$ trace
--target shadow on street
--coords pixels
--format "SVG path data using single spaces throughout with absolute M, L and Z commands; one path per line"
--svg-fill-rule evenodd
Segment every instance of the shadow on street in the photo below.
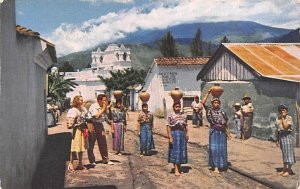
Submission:
M 82 187 L 77 187 L 67 188 L 70 189 L 117 189 L 117 187 L 113 185 L 104 185 L 102 186 L 96 186 Z
M 35 172 L 32 183 L 32 188 L 37 189 L 54 189 L 64 188 L 65 168 L 66 161 L 68 161 L 70 153 L 71 133 L 65 132 L 66 133 L 61 133 L 50 135 L 48 135 L 46 143 L 45 148 L 42 154 L 36 171 Z

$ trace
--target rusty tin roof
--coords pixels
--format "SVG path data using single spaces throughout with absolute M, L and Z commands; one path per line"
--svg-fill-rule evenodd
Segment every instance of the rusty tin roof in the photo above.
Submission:
M 261 75 L 269 78 L 285 80 L 289 81 L 300 82 L 300 43 L 224 43 L 223 45 L 230 51 L 239 58 L 245 63 Z

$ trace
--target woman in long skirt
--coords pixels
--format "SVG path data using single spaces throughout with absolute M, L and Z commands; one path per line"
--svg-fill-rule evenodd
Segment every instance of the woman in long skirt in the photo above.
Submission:
M 210 123 L 209 136 L 209 164 L 212 169 L 214 169 L 215 174 L 216 173 L 220 173 L 220 169 L 227 169 L 228 166 L 227 161 L 227 138 L 230 138 L 229 131 L 227 125 L 228 118 L 227 117 L 225 112 L 221 109 L 220 108 L 221 102 L 218 98 L 214 98 L 211 102 L 213 107 L 209 108 L 208 107 L 207 116 L 208 122 Z
M 138 116 L 138 124 L 137 128 L 139 133 L 140 139 L 140 145 L 141 157 L 148 154 L 150 150 L 155 149 L 155 147 L 153 137 L 153 131 L 152 133 L 153 127 L 153 114 L 149 111 L 148 110 L 148 105 L 147 103 L 143 103 L 142 106 L 142 111 Z
M 278 139 L 277 144 L 278 146 L 279 144 L 282 152 L 283 162 L 284 166 L 282 171 L 278 174 L 285 177 L 289 175 L 292 171 L 291 170 L 292 165 L 295 164 L 294 143 L 293 131 L 294 131 L 292 118 L 288 113 L 288 108 L 286 105 L 282 104 L 278 107 L 279 114 L 278 118 L 276 120 L 276 134 Z
M 167 118 L 168 123 L 167 126 L 167 130 L 169 141 L 169 146 L 168 161 L 169 163 L 173 163 L 175 170 L 175 175 L 180 177 L 181 173 L 181 164 L 184 164 L 188 162 L 187 149 L 187 142 L 189 138 L 188 134 L 187 121 L 187 116 L 179 110 L 181 110 L 181 105 L 179 101 L 173 103 L 173 111 L 175 112 L 170 113 Z
M 122 155 L 120 151 L 124 151 L 124 132 L 126 132 L 126 112 L 122 104 L 122 100 L 118 99 L 117 98 L 116 103 L 114 110 L 113 108 L 111 113 L 112 115 L 112 129 L 111 129 L 113 136 L 113 149 L 118 155 Z

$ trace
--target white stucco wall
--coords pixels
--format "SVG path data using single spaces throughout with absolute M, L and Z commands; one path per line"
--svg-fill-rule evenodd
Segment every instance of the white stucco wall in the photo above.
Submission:
M 166 103 L 166 110 L 168 114 L 172 109 L 173 100 L 169 94 L 175 87 L 179 87 L 184 93 L 184 96 L 188 96 L 201 95 L 200 86 L 200 82 L 196 81 L 196 77 L 200 70 L 202 69 L 203 65 L 191 65 L 169 66 L 158 66 L 157 64 L 153 64 L 145 80 L 145 84 L 144 89 L 150 93 L 150 99 L 148 103 L 150 111 L 155 112 L 164 110 L 163 99 L 165 99 Z M 140 105 L 142 101 L 139 101 L 139 109 L 141 109 Z
M 67 96 L 67 97 L 72 99 L 71 100 L 77 95 L 81 95 L 86 102 L 86 100 L 91 101 L 95 101 L 97 94 L 102 93 L 104 93 L 105 89 L 106 89 L 104 84 L 99 80 L 97 81 L 75 81 L 75 82 L 80 85 L 75 87 L 77 88 L 74 88 L 74 91 L 68 93 Z
M 30 188 L 32 178 L 39 160 L 39 158 L 44 146 L 47 134 L 45 105 L 46 70 L 39 65 L 50 66 L 50 62 L 47 62 L 47 57 L 43 52 L 45 45 L 43 45 L 39 39 L 35 38 L 16 35 L 15 10 L 15 4 L 14 0 L 9 0 L 0 4 L 0 56 L 1 74 L 0 123 L 0 146 L 1 150 L 0 157 L 0 174 L 1 186 L 4 188 Z

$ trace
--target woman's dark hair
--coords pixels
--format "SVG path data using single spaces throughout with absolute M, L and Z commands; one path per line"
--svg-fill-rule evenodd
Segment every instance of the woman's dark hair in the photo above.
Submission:
M 118 103 L 122 103 L 122 99 L 116 99 L 116 105 Z
M 176 105 L 180 104 L 178 105 L 181 105 L 180 101 L 175 101 L 173 104 L 173 109 Z
M 145 108 L 143 107 L 148 106 L 148 104 L 146 103 L 142 103 L 142 108 Z
M 211 101 L 212 105 L 214 103 L 212 102 L 218 101 L 221 105 L 221 102 L 219 98 L 213 98 Z

